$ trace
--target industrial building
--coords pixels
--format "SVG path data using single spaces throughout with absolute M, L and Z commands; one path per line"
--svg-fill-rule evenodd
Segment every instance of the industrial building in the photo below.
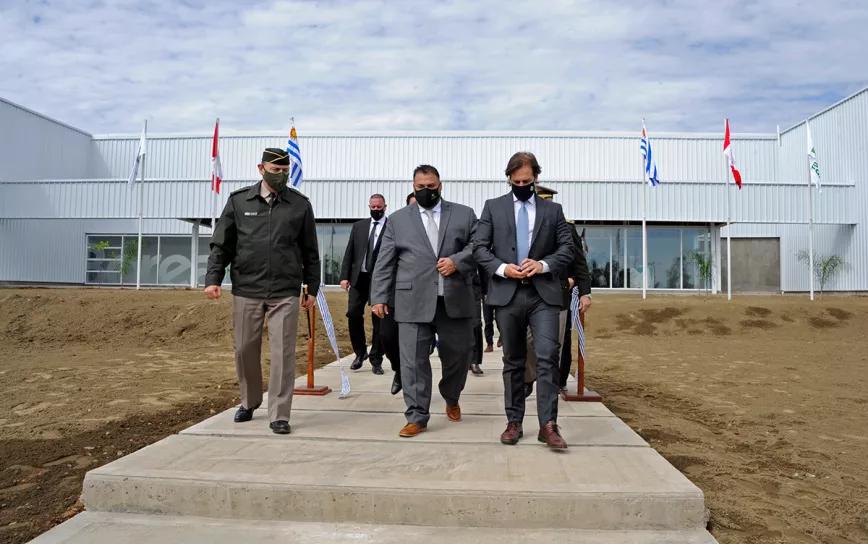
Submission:
M 808 179 L 805 123 L 767 134 L 738 134 L 738 120 L 734 120 L 733 152 L 746 182 L 742 190 L 727 186 L 728 171 L 722 152 L 723 130 L 718 133 L 651 133 L 661 184 L 653 189 L 643 182 L 638 132 L 463 132 L 307 133 L 299 126 L 305 180 L 301 190 L 310 197 L 317 217 L 324 283 L 336 285 L 351 222 L 367 215 L 367 197 L 374 192 L 385 194 L 391 212 L 401 207 L 410 189 L 413 167 L 424 162 L 438 167 L 444 183 L 444 198 L 472 206 L 480 214 L 484 200 L 507 192 L 503 171 L 510 154 L 523 149 L 535 152 L 544 170 L 539 181 L 559 191 L 555 199 L 585 233 L 594 289 L 640 289 L 642 285 L 642 219 L 648 224 L 647 288 L 651 290 L 719 291 L 726 286 L 726 235 L 732 235 L 732 286 L 736 292 L 800 292 L 809 290 L 809 266 L 796 255 L 808 247 Z M 139 133 L 93 135 L 0 98 L 0 282 L 35 284 L 136 285 L 139 189 L 126 181 L 139 144 Z M 214 203 L 210 186 L 211 129 L 198 134 L 162 134 L 152 125 L 149 135 L 141 204 L 144 219 L 141 282 L 148 286 L 189 286 L 203 282 Z M 809 121 L 822 173 L 822 192 L 813 192 L 814 249 L 818 256 L 839 255 L 846 265 L 825 288 L 836 291 L 868 291 L 868 87 L 812 116 Z M 287 135 L 270 133 L 230 134 L 219 139 L 224 173 L 223 193 L 217 197 L 218 214 L 230 192 L 258 180 L 256 165 L 264 147 L 285 147 Z M 711 279 L 701 276 L 698 262 L 711 260 Z M 731 227 L 727 230 L 727 190 L 731 191 Z

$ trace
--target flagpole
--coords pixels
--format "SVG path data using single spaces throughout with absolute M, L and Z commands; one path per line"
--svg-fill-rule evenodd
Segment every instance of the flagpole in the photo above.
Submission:
M 215 173 L 213 161 L 216 159 L 212 155 L 212 175 L 211 198 L 212 202 L 211 211 L 211 221 L 212 237 L 216 229 L 216 216 L 217 198 Z M 215 127 L 219 126 L 219 116 L 216 120 Z M 218 138 L 218 146 L 219 144 L 219 136 Z
M 642 297 L 644 301 L 647 297 L 647 220 L 646 222 L 647 215 L 647 196 L 648 188 L 644 186 L 642 191 L 643 197 L 643 211 L 642 228 L 643 272 L 643 276 Z M 643 178 L 642 184 L 645 183 Z
M 730 302 L 732 299 L 732 279 L 731 256 L 731 197 L 730 182 L 731 176 L 730 171 L 731 169 L 729 164 L 727 164 L 726 181 L 727 211 L 727 298 Z
M 812 194 L 811 171 L 811 162 L 812 158 L 809 154 L 807 158 L 807 182 L 808 194 L 809 228 L 808 248 L 809 258 L 809 274 L 810 296 L 810 300 L 814 302 L 814 262 L 813 239 L 813 211 Z M 806 131 L 806 139 L 808 130 L 808 120 L 805 121 Z
M 137 257 L 136 289 L 139 290 L 141 285 L 142 251 L 143 217 L 143 204 L 144 192 L 143 192 L 145 177 L 145 165 L 147 152 L 142 155 L 141 174 L 141 178 L 139 190 L 138 228 Z M 144 135 L 145 143 L 147 140 L 147 118 L 144 122 Z

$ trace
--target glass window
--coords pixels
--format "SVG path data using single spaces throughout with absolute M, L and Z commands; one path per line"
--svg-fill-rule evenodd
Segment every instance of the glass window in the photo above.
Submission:
M 160 285 L 189 285 L 191 268 L 191 238 L 187 236 L 164 236 L 160 238 L 159 265 L 157 279 Z
M 140 280 L 142 285 L 155 285 L 157 282 L 157 271 L 158 257 L 157 253 L 158 245 L 158 237 L 154 236 L 143 236 L 142 241 L 142 272 Z M 123 278 L 124 285 L 135 285 L 137 272 L 138 248 L 138 235 L 124 236 L 123 245 L 122 265 L 121 269 Z
M 86 283 L 105 284 L 120 284 L 120 272 L 122 264 L 121 256 L 122 248 L 122 236 L 105 236 L 93 235 L 87 237 Z
M 683 237 L 682 249 L 683 253 L 683 288 L 688 289 L 710 289 L 710 276 L 711 270 L 710 243 L 711 235 L 708 228 L 696 227 L 686 227 L 682 229 Z M 707 275 L 704 279 L 701 272 L 704 267 Z
M 120 272 L 102 272 L 88 271 L 86 277 L 86 283 L 91 284 L 120 284 Z
M 584 240 L 587 248 L 586 257 L 591 276 L 591 286 L 609 288 L 612 277 L 611 271 L 615 229 L 603 227 L 582 227 L 578 229 L 580 233 L 584 231 Z
M 679 228 L 653 227 L 647 227 L 647 262 L 648 266 L 647 283 L 648 288 L 659 288 L 678 289 L 681 285 L 681 233 Z M 640 234 L 640 260 L 641 258 L 641 232 Z
M 625 265 L 626 279 L 626 283 L 624 287 L 636 289 L 641 289 L 643 285 L 642 268 L 643 270 L 642 237 L 641 227 L 624 227 L 626 243 L 626 261 Z
M 351 224 L 339 224 L 321 224 L 317 225 L 317 233 L 323 270 L 322 281 L 323 285 L 337 285 L 340 281 L 340 273 L 343 256 L 349 240 Z

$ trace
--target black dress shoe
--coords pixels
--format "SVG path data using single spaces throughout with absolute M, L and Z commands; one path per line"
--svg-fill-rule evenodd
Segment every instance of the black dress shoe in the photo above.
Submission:
M 278 434 L 290 434 L 291 430 L 290 426 L 288 421 L 282 420 L 278 420 L 270 423 L 270 427 L 273 433 Z
M 479 376 L 479 375 L 483 375 L 484 373 L 479 364 L 473 363 L 475 364 L 471 364 L 470 369 L 473 374 Z
M 240 405 L 234 416 L 234 422 L 238 423 L 250 421 L 252 419 L 254 410 L 260 407 L 259 403 L 253 407 L 248 409 Z
M 525 383 L 524 388 L 525 398 L 527 398 L 533 393 L 534 383 L 535 382 L 528 382 L 530 383 Z
M 379 375 L 383 375 L 384 371 L 381 364 L 372 364 L 372 370 L 373 374 Z
M 354 360 L 350 366 L 351 371 L 352 370 L 358 370 L 362 367 L 363 363 L 363 362 L 367 357 L 367 355 L 357 355 Z
M 395 395 L 401 391 L 402 389 L 401 377 L 400 374 L 396 373 L 393 380 L 391 387 L 391 395 Z

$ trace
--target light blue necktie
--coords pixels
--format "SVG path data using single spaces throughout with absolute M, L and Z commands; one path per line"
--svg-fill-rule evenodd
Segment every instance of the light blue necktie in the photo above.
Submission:
M 520 264 L 523 260 L 527 258 L 529 253 L 529 241 L 528 237 L 529 227 L 529 220 L 526 202 L 522 202 L 518 214 L 516 225 L 516 238 L 517 260 L 516 264 Z

